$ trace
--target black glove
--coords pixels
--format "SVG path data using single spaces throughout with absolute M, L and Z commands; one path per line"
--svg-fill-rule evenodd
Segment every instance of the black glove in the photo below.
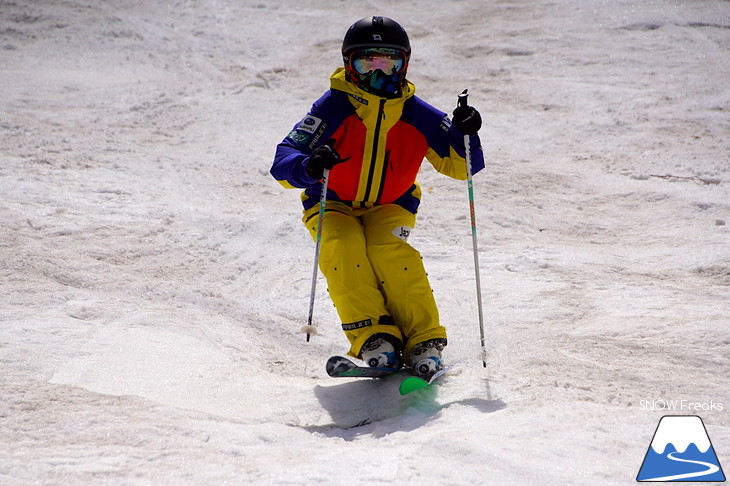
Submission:
M 458 106 L 453 112 L 453 119 L 451 123 L 465 135 L 473 135 L 477 133 L 481 126 L 482 122 L 479 112 L 473 107 L 466 105 L 464 106 Z
M 308 175 L 318 180 L 323 177 L 324 169 L 331 170 L 335 165 L 350 159 L 342 159 L 338 153 L 333 147 L 335 140 L 329 139 L 322 145 L 314 149 L 305 163 L 305 169 Z

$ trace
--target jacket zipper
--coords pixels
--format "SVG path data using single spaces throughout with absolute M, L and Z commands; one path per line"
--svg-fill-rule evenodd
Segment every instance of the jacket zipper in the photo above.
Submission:
M 389 168 L 390 168 L 392 172 L 392 163 L 390 160 L 390 151 L 386 151 L 385 153 L 381 176 L 379 190 L 378 188 L 378 193 L 376 198 L 376 202 L 381 200 L 383 194 L 385 183 L 387 173 Z
M 372 190 L 373 179 L 374 177 L 377 158 L 381 124 L 384 114 L 384 107 L 387 99 L 381 99 L 380 102 L 375 129 L 375 133 L 373 141 L 372 154 L 364 200 L 363 202 L 367 203 L 369 201 Z M 381 181 L 381 186 L 383 185 L 384 181 Z M 382 186 L 379 191 L 382 192 Z

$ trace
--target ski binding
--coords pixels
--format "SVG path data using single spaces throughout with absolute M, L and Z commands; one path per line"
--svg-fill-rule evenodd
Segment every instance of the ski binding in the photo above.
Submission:
M 348 358 L 340 356 L 331 356 L 326 363 L 326 370 L 329 376 L 334 377 L 367 378 L 381 378 L 401 373 L 409 373 L 412 371 L 408 368 L 394 368 L 362 366 L 353 361 Z M 405 377 L 400 384 L 399 391 L 401 395 L 406 395 L 414 391 L 430 386 L 448 371 L 448 367 L 437 372 L 428 380 L 412 375 Z

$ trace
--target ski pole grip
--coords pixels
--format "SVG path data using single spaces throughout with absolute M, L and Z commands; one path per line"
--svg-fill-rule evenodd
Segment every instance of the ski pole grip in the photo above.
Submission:
M 467 101 L 468 93 L 468 89 L 465 89 L 462 93 L 458 95 L 458 102 L 457 106 L 461 108 L 461 107 L 466 108 L 468 105 Z

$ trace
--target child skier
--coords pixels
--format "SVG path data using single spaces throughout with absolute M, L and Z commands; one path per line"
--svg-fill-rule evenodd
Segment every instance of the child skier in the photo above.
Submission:
M 469 134 L 473 173 L 485 167 L 478 132 L 482 119 L 474 107 L 459 107 L 453 113 L 453 123 L 447 116 L 414 95 L 415 87 L 406 77 L 411 50 L 407 33 L 397 22 L 386 17 L 375 16 L 359 20 L 346 31 L 342 47 L 344 68 L 338 68 L 330 77 L 330 88 L 277 147 L 271 173 L 284 187 L 302 188 L 303 222 L 316 240 L 323 170 L 330 170 L 322 232 L 319 265 L 350 344 L 349 355 L 361 359 L 371 366 L 392 367 L 411 366 L 416 374 L 427 379 L 442 368 L 441 353 L 447 343 L 446 329 L 440 323 L 436 303 L 419 253 L 406 242 L 413 225 L 422 192 L 415 180 L 424 157 L 440 172 L 456 179 L 467 179 L 464 136 Z

